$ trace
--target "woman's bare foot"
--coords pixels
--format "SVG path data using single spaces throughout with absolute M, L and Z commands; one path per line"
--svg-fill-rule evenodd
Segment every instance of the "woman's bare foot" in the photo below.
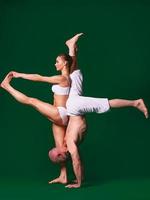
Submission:
M 4 89 L 8 86 L 10 82 L 13 77 L 13 75 L 10 71 L 10 73 L 8 73 L 2 82 L 0 86 Z
M 143 112 L 146 118 L 148 118 L 148 111 L 144 103 L 143 99 L 137 99 L 139 100 L 135 100 L 134 106 L 142 112 Z
M 83 35 L 83 33 L 78 33 L 80 34 L 77 34 L 70 39 L 65 42 L 67 43 L 65 43 L 68 47 L 69 48 L 75 48 L 76 47 L 76 43 L 81 35 Z
M 48 182 L 48 184 L 59 183 L 63 184 L 67 184 L 67 182 L 68 182 L 66 177 L 59 177 L 53 180 Z

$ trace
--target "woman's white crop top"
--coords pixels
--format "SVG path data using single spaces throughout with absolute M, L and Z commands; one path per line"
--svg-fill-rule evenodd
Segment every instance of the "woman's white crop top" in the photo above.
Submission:
M 54 94 L 55 93 L 57 95 L 69 95 L 70 87 L 63 87 L 57 84 L 56 84 L 52 86 L 52 90 Z

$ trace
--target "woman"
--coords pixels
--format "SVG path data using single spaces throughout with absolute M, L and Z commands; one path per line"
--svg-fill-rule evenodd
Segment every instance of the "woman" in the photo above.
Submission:
M 55 66 L 57 70 L 61 72 L 61 75 L 54 76 L 50 77 L 47 77 L 36 74 L 27 74 L 15 72 L 10 72 L 5 78 L 1 84 L 1 87 L 11 94 L 17 101 L 21 103 L 26 104 L 33 107 L 50 120 L 56 124 L 60 126 L 66 126 L 67 124 L 68 119 L 66 113 L 66 100 L 67 100 L 70 88 L 69 73 L 69 68 L 72 62 L 69 56 L 65 55 L 66 54 L 62 54 L 57 57 Z M 35 98 L 29 97 L 18 91 L 13 88 L 10 84 L 10 82 L 12 78 L 21 78 L 30 80 L 35 81 L 45 82 L 50 83 L 55 85 L 52 86 L 52 90 L 54 93 L 54 105 L 49 104 Z
M 67 123 L 68 123 L 68 119 L 66 107 L 66 102 L 69 94 L 70 86 L 70 79 L 69 75 L 72 70 L 74 67 L 76 60 L 74 56 L 72 57 L 66 54 L 61 54 L 56 58 L 56 62 L 55 66 L 57 71 L 60 71 L 61 75 L 58 75 L 49 77 L 43 76 L 36 74 L 29 74 L 14 72 L 10 72 L 5 78 L 1 84 L 1 87 L 14 97 L 18 102 L 31 106 L 41 113 L 43 115 L 49 120 L 53 122 L 52 128 L 56 147 L 60 148 L 61 147 L 63 146 Z M 13 88 L 10 84 L 10 82 L 12 78 L 21 78 L 33 81 L 37 81 L 44 82 L 52 84 L 55 84 L 52 86 L 52 90 L 54 93 L 54 104 L 46 103 L 36 98 L 29 97 L 17 90 Z M 74 50 L 75 44 L 79 38 L 82 34 L 82 33 L 78 34 L 77 34 L 72 38 L 66 42 L 66 46 L 67 45 L 69 49 L 69 53 L 70 53 Z M 65 165 L 62 163 L 61 169 L 61 173 L 58 182 L 65 183 L 67 182 L 66 171 Z M 69 45 L 72 44 L 74 45 Z M 63 176 L 63 181 L 62 179 Z

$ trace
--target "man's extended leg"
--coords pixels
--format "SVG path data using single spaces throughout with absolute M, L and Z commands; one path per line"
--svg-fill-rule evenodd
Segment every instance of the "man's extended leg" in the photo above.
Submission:
M 71 73 L 78 68 L 77 63 L 77 42 L 80 36 L 84 34 L 82 33 L 78 33 L 80 34 L 77 34 L 73 37 L 70 39 L 66 41 L 66 44 L 69 50 L 69 54 L 72 58 L 73 61 L 70 72 Z
M 144 113 L 145 117 L 148 118 L 148 111 L 144 103 L 143 99 L 132 100 L 116 99 L 111 99 L 113 100 L 109 100 L 110 107 L 112 108 L 127 107 L 134 107 L 138 109 L 139 110 Z

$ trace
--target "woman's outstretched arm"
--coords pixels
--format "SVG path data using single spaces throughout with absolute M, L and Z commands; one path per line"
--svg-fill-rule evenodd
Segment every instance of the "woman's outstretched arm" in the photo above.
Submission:
M 21 78 L 33 81 L 41 82 L 45 82 L 54 84 L 58 84 L 66 80 L 64 76 L 60 75 L 53 76 L 49 77 L 45 76 L 42 76 L 38 74 L 30 74 L 20 73 L 13 71 L 11 72 L 13 77 L 16 78 Z

